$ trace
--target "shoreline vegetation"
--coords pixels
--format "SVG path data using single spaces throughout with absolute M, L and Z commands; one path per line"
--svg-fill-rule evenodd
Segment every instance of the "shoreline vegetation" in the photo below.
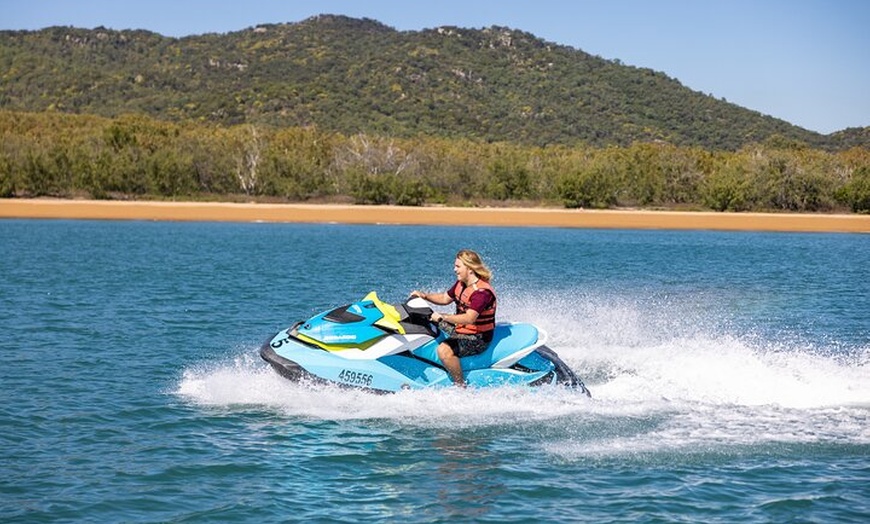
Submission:
M 653 209 L 753 213 L 870 213 L 870 149 L 857 147 L 841 151 L 824 151 L 776 136 L 729 152 L 660 142 L 636 142 L 626 146 L 552 145 L 543 147 L 460 138 L 427 137 L 403 138 L 360 133 L 348 136 L 315 127 L 279 128 L 246 124 L 224 127 L 204 122 L 167 122 L 140 115 L 125 115 L 114 118 L 56 113 L 20 113 L 0 110 L 0 198 L 84 198 L 96 200 L 231 201 L 239 198 L 253 202 L 310 203 L 334 202 L 428 208 L 439 206 L 465 207 L 469 203 L 507 207 L 560 206 L 565 209 Z
M 286 204 L 207 202 L 125 201 L 0 198 L 0 219 L 62 219 L 243 222 L 444 225 L 626 229 L 812 232 L 870 233 L 870 215 L 848 214 L 767 213 L 746 213 L 634 210 L 600 210 L 548 208 L 418 206 L 327 204 Z

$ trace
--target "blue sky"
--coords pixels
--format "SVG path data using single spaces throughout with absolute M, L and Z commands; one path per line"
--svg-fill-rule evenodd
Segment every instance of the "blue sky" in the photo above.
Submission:
M 114 29 L 146 29 L 168 36 L 232 32 L 263 23 L 295 22 L 323 13 L 372 18 L 399 30 L 417 30 L 447 25 L 470 28 L 503 26 L 526 31 L 551 42 L 567 45 L 605 58 L 660 71 L 699 91 L 822 133 L 870 124 L 870 1 L 860 0 L 469 0 L 444 0 L 418 3 L 409 1 L 367 0 L 0 0 L 0 29 L 36 29 L 56 25 L 90 28 L 103 26 Z

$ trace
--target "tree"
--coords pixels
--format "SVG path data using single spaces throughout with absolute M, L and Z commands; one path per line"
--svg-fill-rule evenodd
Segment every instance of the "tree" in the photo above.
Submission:
M 558 183 L 558 192 L 566 208 L 607 208 L 615 205 L 617 198 L 617 177 L 614 172 L 617 166 L 602 158 L 598 158 L 579 167 L 561 177 Z
M 837 196 L 838 200 L 848 205 L 853 212 L 860 213 L 870 213 L 870 166 L 862 166 L 853 173 L 849 182 L 838 191 Z
M 246 195 L 252 195 L 258 190 L 259 180 L 259 169 L 263 145 L 258 130 L 254 125 L 246 126 L 250 136 L 246 138 L 241 136 L 237 147 L 236 174 L 240 187 Z

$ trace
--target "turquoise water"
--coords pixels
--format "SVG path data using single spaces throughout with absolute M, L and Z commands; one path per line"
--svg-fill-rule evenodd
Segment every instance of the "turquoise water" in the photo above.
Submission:
M 565 229 L 0 220 L 0 348 L 5 359 L 0 371 L 0 522 L 191 522 L 398 521 L 423 522 L 865 522 L 870 513 L 870 235 L 571 230 Z M 257 358 L 259 343 L 283 326 L 377 289 L 384 300 L 401 301 L 412 288 L 443 289 L 451 283 L 453 254 L 461 247 L 478 248 L 495 270 L 501 319 L 534 322 L 548 331 L 550 344 L 590 385 L 592 400 L 562 389 L 412 392 L 383 396 L 289 383 Z

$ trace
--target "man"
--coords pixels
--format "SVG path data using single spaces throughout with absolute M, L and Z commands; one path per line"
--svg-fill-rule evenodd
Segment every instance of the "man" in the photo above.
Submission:
M 434 311 L 430 319 L 438 324 L 448 334 L 448 338 L 438 345 L 437 352 L 439 358 L 457 386 L 466 387 L 459 358 L 479 354 L 486 350 L 493 337 L 497 302 L 495 292 L 491 285 L 492 273 L 475 251 L 465 249 L 458 252 L 454 264 L 454 272 L 458 280 L 444 293 L 427 293 L 416 290 L 410 294 L 438 305 L 456 304 L 456 313 L 451 315 L 443 315 Z

